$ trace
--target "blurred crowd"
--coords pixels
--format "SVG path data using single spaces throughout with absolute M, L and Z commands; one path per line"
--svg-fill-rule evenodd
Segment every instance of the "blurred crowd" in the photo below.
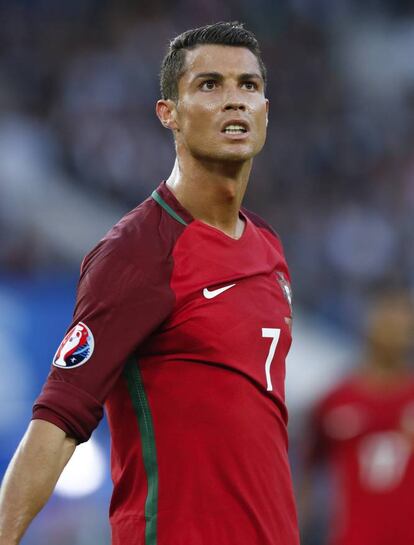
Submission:
M 31 170 L 30 158 L 38 158 L 65 173 L 65 183 L 80 187 L 86 196 L 111 202 L 126 211 L 148 195 L 161 179 L 168 177 L 174 157 L 171 135 L 161 127 L 153 112 L 158 95 L 158 70 L 169 40 L 183 29 L 219 19 L 240 19 L 259 36 L 269 75 L 268 95 L 271 101 L 268 143 L 257 160 L 246 204 L 265 216 L 282 236 L 293 273 L 296 301 L 350 327 L 358 327 L 354 317 L 360 315 L 370 291 L 385 283 L 414 286 L 414 186 L 414 70 L 407 64 L 396 79 L 394 63 L 380 57 L 380 43 L 393 38 L 390 29 L 410 24 L 410 2 L 296 1 L 272 2 L 263 0 L 253 14 L 250 1 L 190 1 L 115 2 L 94 0 L 65 2 L 24 0 L 0 3 L 0 263 L 3 269 L 23 272 L 54 267 L 63 258 L 36 233 L 36 221 L 24 222 L 25 210 L 16 211 L 1 189 L 7 182 L 6 158 L 10 163 L 10 151 L 1 154 L 2 143 L 13 140 L 13 161 Z M 360 92 L 357 75 L 372 72 L 373 94 Z M 70 230 L 73 213 L 61 202 L 61 221 Z M 402 40 L 393 45 L 397 59 L 411 56 Z M 19 157 L 20 142 L 34 151 Z M 73 257 L 65 266 L 79 265 Z M 365 54 L 371 41 L 373 56 Z M 391 83 L 396 92 L 386 92 Z

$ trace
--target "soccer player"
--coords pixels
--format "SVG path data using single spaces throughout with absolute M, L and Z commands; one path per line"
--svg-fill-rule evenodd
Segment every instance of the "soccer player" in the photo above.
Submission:
M 34 406 L 33 420 L 7 471 L 1 494 L 0 545 L 15 545 L 50 495 L 61 472 L 79 442 L 87 441 L 106 409 L 111 432 L 113 493 L 110 512 L 113 545 L 298 545 L 298 532 L 287 452 L 287 413 L 284 400 L 285 359 L 291 343 L 291 297 L 288 270 L 279 238 L 263 220 L 241 207 L 253 160 L 265 143 L 269 101 L 265 97 L 266 72 L 255 36 L 238 23 L 219 23 L 183 33 L 172 41 L 161 70 L 162 98 L 155 107 L 161 123 L 174 134 L 177 160 L 170 177 L 153 191 L 152 195 L 118 223 L 83 261 L 73 320 L 55 356 L 50 374 Z
M 407 365 L 414 339 L 414 321 L 413 308 L 407 296 L 401 295 L 388 295 L 375 305 L 367 332 L 367 350 L 364 364 L 326 395 L 316 406 L 312 419 L 306 476 L 304 522 L 310 524 L 316 512 L 310 507 L 316 503 L 310 501 L 312 478 L 315 468 L 322 463 L 329 465 L 332 482 L 332 495 L 334 506 L 329 531 L 330 536 L 329 543 L 333 545 L 406 545 L 414 543 L 414 503 L 413 499 L 414 481 L 414 378 Z

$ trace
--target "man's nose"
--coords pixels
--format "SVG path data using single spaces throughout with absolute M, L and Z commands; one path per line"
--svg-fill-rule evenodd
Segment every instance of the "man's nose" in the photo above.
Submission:
M 234 110 L 246 111 L 246 102 L 242 92 L 240 88 L 236 85 L 232 85 L 227 87 L 224 98 L 223 105 L 223 111 Z
M 228 100 L 224 105 L 223 109 L 224 111 L 233 110 L 238 110 L 245 111 L 246 109 L 246 104 L 243 102 L 235 100 Z

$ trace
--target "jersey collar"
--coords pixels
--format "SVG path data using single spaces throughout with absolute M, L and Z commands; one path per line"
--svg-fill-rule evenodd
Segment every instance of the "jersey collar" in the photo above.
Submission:
M 151 196 L 161 207 L 165 209 L 167 213 L 180 223 L 184 225 L 187 225 L 195 219 L 191 215 L 179 202 L 175 196 L 168 187 L 165 180 L 158 187 L 157 189 L 152 192 Z

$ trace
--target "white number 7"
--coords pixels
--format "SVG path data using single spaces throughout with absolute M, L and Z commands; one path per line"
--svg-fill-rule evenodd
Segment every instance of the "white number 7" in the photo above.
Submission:
M 270 373 L 270 369 L 280 336 L 280 329 L 272 328 L 262 328 L 262 338 L 271 338 L 272 340 L 267 357 L 265 364 L 265 372 L 267 384 L 267 391 L 272 391 L 273 389 Z

